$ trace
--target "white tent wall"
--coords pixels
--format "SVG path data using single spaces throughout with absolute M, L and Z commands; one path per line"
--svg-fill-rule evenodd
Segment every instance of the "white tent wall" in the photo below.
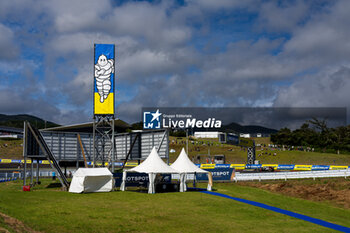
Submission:
M 112 177 L 106 176 L 102 176 L 98 177 L 86 177 L 84 183 L 84 192 L 88 193 L 89 192 L 109 192 L 113 190 L 113 179 L 110 178 Z
M 196 173 L 204 173 L 208 174 L 208 180 L 209 180 L 207 188 L 208 191 L 211 191 L 212 187 L 212 182 L 211 173 L 199 168 L 194 164 L 190 161 L 186 153 L 183 148 L 180 154 L 176 161 L 169 167 L 159 156 L 154 146 L 152 151 L 145 161 L 143 161 L 140 165 L 129 170 L 123 172 L 122 182 L 120 188 L 121 191 L 125 191 L 126 187 L 126 180 L 127 172 L 132 172 L 147 173 L 149 177 L 148 193 L 155 193 L 155 178 L 157 174 L 172 174 L 172 177 L 180 179 L 180 192 L 184 192 L 187 191 L 186 181 L 188 175 L 193 175 L 194 177 Z
M 155 173 L 150 173 L 148 174 L 149 176 L 149 182 L 148 193 L 150 194 L 154 194 L 155 192 L 155 186 L 154 182 L 156 175 Z
M 123 171 L 122 182 L 120 188 L 121 191 L 125 191 L 126 184 L 126 180 L 127 172 L 125 171 Z
M 187 191 L 186 180 L 186 175 L 185 173 L 181 173 L 180 176 L 180 192 L 184 192 Z
M 181 152 L 177 159 L 176 160 L 171 166 L 171 167 L 179 172 L 179 173 L 184 174 L 182 178 L 180 174 L 180 179 L 183 183 L 182 191 L 183 190 L 184 191 L 188 190 L 186 188 L 186 184 L 187 176 L 191 174 L 193 174 L 194 177 L 196 173 L 207 173 L 208 175 L 208 181 L 209 179 L 207 190 L 211 192 L 212 186 L 212 182 L 211 173 L 205 170 L 198 168 L 188 157 L 183 147 L 181 151 Z M 181 187 L 180 185 L 180 189 L 181 191 Z
M 82 193 L 84 190 L 84 177 L 74 177 L 74 175 L 70 185 L 69 190 L 69 192 L 76 193 Z
M 179 174 L 181 173 L 172 168 L 165 163 L 159 156 L 155 147 L 153 147 L 153 148 L 147 159 L 143 161 L 140 165 L 131 169 L 123 171 L 123 175 L 122 182 L 120 188 L 121 191 L 125 191 L 126 187 L 126 180 L 127 172 L 131 172 L 146 173 L 149 175 L 149 180 L 148 193 L 153 194 L 151 193 L 155 193 L 155 179 L 157 174 Z M 180 179 L 180 187 L 184 185 L 183 183 L 183 179 Z
M 69 192 L 75 193 L 100 192 L 109 192 L 113 190 L 114 185 L 114 181 L 112 173 L 106 168 L 80 168 L 74 173 L 73 177 L 69 190 Z

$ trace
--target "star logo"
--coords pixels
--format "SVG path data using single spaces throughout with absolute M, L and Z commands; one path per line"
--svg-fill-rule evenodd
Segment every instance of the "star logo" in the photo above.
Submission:
M 159 112 L 159 109 L 156 110 L 158 111 L 152 112 L 143 112 L 143 128 L 146 129 L 160 129 L 161 127 L 161 117 L 162 113 Z
M 163 115 L 160 113 L 159 114 L 159 109 L 156 109 L 158 110 L 154 113 L 151 113 L 151 114 L 153 117 L 151 121 L 152 122 L 157 119 L 158 122 L 159 120 L 159 116 Z

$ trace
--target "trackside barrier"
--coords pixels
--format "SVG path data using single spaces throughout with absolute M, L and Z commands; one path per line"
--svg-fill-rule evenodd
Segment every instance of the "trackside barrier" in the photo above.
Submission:
M 22 179 L 23 177 L 23 172 L 13 173 L 15 172 L 1 172 L 0 175 L 0 182 L 5 181 L 9 181 L 18 179 Z M 56 173 L 52 171 L 39 171 L 39 177 L 51 177 L 55 175 L 56 175 Z M 30 177 L 31 175 L 30 171 L 27 171 L 26 173 L 26 177 Z M 76 171 L 74 170 L 67 170 L 67 173 L 71 172 L 72 174 Z M 33 171 L 33 176 L 37 177 L 36 176 L 36 171 Z
M 19 178 L 20 178 L 20 174 L 18 173 L 0 173 L 0 182 L 5 182 L 15 180 Z
M 252 181 L 273 180 L 278 180 L 297 179 L 314 178 L 312 179 L 321 178 L 342 177 L 346 178 L 350 176 L 350 169 L 345 169 L 347 170 L 328 170 L 310 171 L 290 172 L 256 173 L 242 173 L 236 172 L 234 179 L 234 181 Z
M 199 167 L 203 169 L 226 168 L 235 168 L 235 170 L 254 169 L 258 169 L 266 167 L 272 167 L 276 170 L 292 170 L 296 171 L 331 170 L 342 170 L 350 168 L 350 166 L 346 165 L 311 165 L 289 164 L 195 164 Z M 0 159 L 0 163 L 4 163 L 6 164 L 13 163 L 17 164 L 24 163 L 24 160 L 12 159 Z M 139 164 L 136 162 L 127 162 L 125 167 L 134 167 Z M 44 164 L 48 165 L 50 161 L 44 160 L 40 160 L 38 164 Z M 114 165 L 118 167 L 124 166 L 122 162 L 115 162 Z M 90 161 L 86 163 L 91 166 L 94 163 Z M 31 164 L 31 160 L 27 160 L 27 164 Z M 103 163 L 95 163 L 100 167 Z M 34 159 L 33 164 L 38 163 Z M 105 166 L 109 165 L 106 161 Z
M 0 178 L 0 183 L 5 182 L 17 180 L 17 178 L 11 178 L 3 179 L 5 178 Z

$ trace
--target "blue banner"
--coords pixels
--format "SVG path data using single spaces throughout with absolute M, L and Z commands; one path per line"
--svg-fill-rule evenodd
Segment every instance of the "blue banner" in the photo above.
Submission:
M 260 164 L 247 164 L 246 167 L 246 169 L 258 169 L 262 167 L 262 165 Z
M 147 173 L 134 173 L 128 172 L 126 178 L 126 187 L 139 187 L 137 186 L 148 187 L 149 177 Z M 171 175 L 169 174 L 159 174 L 159 178 L 158 182 L 167 183 L 171 183 Z M 122 180 L 123 173 L 113 173 L 113 176 L 115 180 L 115 185 L 116 187 L 120 187 Z M 157 175 L 156 179 L 156 181 L 158 177 Z
M 203 169 L 212 173 L 213 179 L 215 181 L 220 181 L 231 180 L 232 173 L 234 169 L 235 168 L 216 168 L 212 169 Z M 208 175 L 204 173 L 197 173 L 196 176 L 196 180 L 208 180 Z
M 230 164 L 217 164 L 216 163 L 215 168 L 230 168 Z
M 293 170 L 295 165 L 289 165 L 283 164 L 279 164 L 277 170 Z
M 330 166 L 326 165 L 312 165 L 312 169 L 310 170 L 329 170 Z

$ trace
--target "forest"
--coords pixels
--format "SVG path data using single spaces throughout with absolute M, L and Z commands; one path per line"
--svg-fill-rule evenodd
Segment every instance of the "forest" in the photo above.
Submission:
M 314 118 L 311 120 L 307 121 L 299 128 L 293 131 L 288 128 L 284 128 L 280 129 L 277 133 L 271 135 L 271 141 L 275 144 L 279 145 L 292 146 L 310 147 L 315 148 L 316 151 L 336 153 L 350 153 L 350 125 L 333 128 L 328 127 L 326 120 L 321 120 Z

